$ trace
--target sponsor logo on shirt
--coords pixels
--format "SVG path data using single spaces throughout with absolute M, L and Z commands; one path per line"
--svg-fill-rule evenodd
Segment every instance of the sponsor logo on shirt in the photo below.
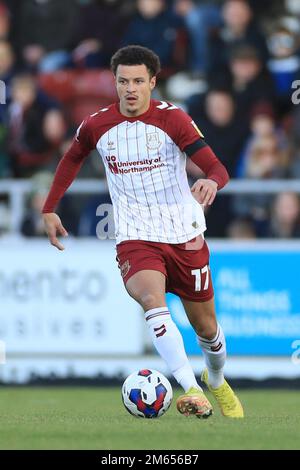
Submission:
M 109 170 L 114 174 L 138 173 L 146 171 L 151 171 L 154 169 L 165 166 L 165 163 L 162 162 L 160 156 L 156 158 L 150 158 L 141 160 L 133 161 L 125 161 L 121 162 L 117 160 L 116 156 L 105 156 L 106 160 L 108 164 Z

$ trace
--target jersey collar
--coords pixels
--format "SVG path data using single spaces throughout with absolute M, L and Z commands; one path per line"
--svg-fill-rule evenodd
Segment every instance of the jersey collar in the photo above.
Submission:
M 131 117 L 126 116 L 121 113 L 120 110 L 120 104 L 119 102 L 115 103 L 115 110 L 119 116 L 122 116 L 124 120 L 126 120 L 130 122 L 133 122 L 138 120 L 142 120 L 149 115 L 150 115 L 153 109 L 154 103 L 155 102 L 151 99 L 149 108 L 143 113 L 137 116 Z

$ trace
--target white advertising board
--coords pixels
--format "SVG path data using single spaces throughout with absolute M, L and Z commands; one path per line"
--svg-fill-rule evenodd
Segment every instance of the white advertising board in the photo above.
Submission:
M 130 298 L 125 289 L 115 259 L 115 245 L 113 241 L 85 240 L 73 240 L 65 242 L 66 250 L 60 253 L 45 240 L 29 241 L 0 242 L 0 340 L 5 343 L 7 361 L 16 355 L 36 356 L 41 355 L 52 356 L 71 355 L 104 355 L 141 354 L 143 347 L 143 316 L 137 303 Z

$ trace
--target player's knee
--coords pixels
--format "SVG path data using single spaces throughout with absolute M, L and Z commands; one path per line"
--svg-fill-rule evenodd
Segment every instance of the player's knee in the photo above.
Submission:
M 155 294 L 146 292 L 140 295 L 140 299 L 139 302 L 145 311 L 155 308 L 161 305 L 161 301 L 159 299 Z
M 217 332 L 217 325 L 215 322 L 211 322 L 206 325 L 198 325 L 198 328 L 197 326 L 196 331 L 197 335 L 201 337 L 202 338 L 209 340 L 213 339 L 216 336 Z

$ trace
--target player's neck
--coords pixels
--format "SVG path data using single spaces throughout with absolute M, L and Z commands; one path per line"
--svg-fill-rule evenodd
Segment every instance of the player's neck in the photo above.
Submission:
M 150 109 L 151 103 L 151 98 L 143 107 L 135 111 L 130 112 L 125 106 L 122 106 L 122 102 L 120 100 L 119 107 L 119 112 L 123 115 L 130 118 L 134 118 L 140 116 L 144 114 Z

